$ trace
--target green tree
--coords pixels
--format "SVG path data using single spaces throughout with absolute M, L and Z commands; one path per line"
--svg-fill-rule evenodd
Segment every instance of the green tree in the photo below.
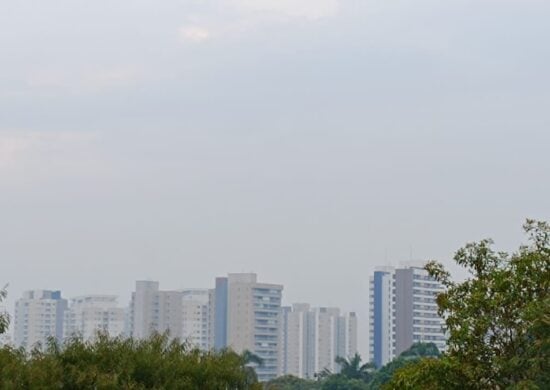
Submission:
M 240 355 L 228 350 L 217 352 L 204 352 L 175 341 L 169 341 L 167 335 L 155 335 L 146 340 L 122 339 L 112 339 L 104 335 L 99 335 L 96 341 L 86 342 L 79 338 L 73 338 L 61 346 L 52 339 L 44 350 L 34 350 L 29 354 L 6 347 L 0 349 L 0 389 L 51 389 L 56 388 L 69 389 L 178 389 L 247 390 L 260 389 L 261 385 L 255 381 L 250 381 L 244 361 Z
M 263 366 L 264 361 L 261 357 L 254 353 L 248 350 L 244 350 L 241 355 L 240 355 L 244 369 L 247 375 L 247 383 L 252 384 L 258 381 L 258 379 L 255 368 Z
M 299 378 L 292 375 L 287 375 L 274 379 L 268 382 L 264 385 L 264 390 L 319 390 L 320 386 L 319 382 L 310 380 L 304 379 Z
M 10 320 L 8 313 L 4 312 L 0 312 L 0 334 L 2 334 L 6 332 L 9 326 Z M 5 286 L 0 292 L 0 304 L 7 296 L 7 290 Z
M 338 374 L 334 374 L 323 381 L 321 385 L 321 390 L 368 390 L 368 384 L 362 380 L 358 379 L 350 379 L 342 375 Z
M 410 358 L 431 357 L 438 357 L 442 354 L 434 343 L 425 343 L 419 342 L 413 344 L 410 348 L 402 352 L 399 356 L 403 358 Z
M 429 357 L 436 358 L 440 356 L 440 353 L 436 345 L 432 343 L 415 343 L 408 349 L 402 352 L 399 356 L 388 363 L 375 372 L 370 383 L 370 389 L 375 390 L 382 388 L 382 386 L 391 380 L 396 371 L 408 365 L 412 364 L 419 359 Z
M 469 389 L 468 385 L 464 382 L 464 378 L 460 368 L 454 360 L 445 358 L 440 359 L 428 358 L 424 358 L 411 361 L 402 361 L 403 365 L 393 372 L 388 383 L 384 384 L 380 387 L 371 387 L 374 389 L 410 390 L 432 390 L 461 389 Z
M 360 355 L 357 353 L 352 357 L 346 359 L 342 357 L 336 357 L 335 362 L 340 366 L 340 374 L 345 377 L 349 379 L 358 379 L 366 382 L 370 381 L 372 374 L 375 370 L 375 365 L 372 363 L 368 363 L 362 364 L 362 360 Z
M 441 264 L 432 261 L 426 268 L 430 274 L 447 287 L 446 291 L 438 296 L 439 313 L 444 317 L 449 336 L 447 353 L 439 360 L 419 362 L 413 366 L 408 366 L 396 375 L 388 388 L 479 389 L 550 388 L 550 227 L 548 223 L 528 220 L 523 227 L 529 239 L 527 245 L 521 246 L 517 252 L 511 255 L 495 251 L 491 239 L 468 244 L 457 252 L 454 260 L 469 271 L 471 277 L 460 283 L 455 283 Z

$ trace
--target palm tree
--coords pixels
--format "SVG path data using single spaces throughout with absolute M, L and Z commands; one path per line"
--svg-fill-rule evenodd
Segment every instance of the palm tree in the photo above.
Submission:
M 340 367 L 340 374 L 345 377 L 349 379 L 358 379 L 367 382 L 371 379 L 371 375 L 375 370 L 375 366 L 373 363 L 369 363 L 361 364 L 362 362 L 361 356 L 357 353 L 354 356 L 347 359 L 342 357 L 337 357 L 335 361 Z
M 248 350 L 246 350 L 242 352 L 241 357 L 244 363 L 244 365 L 252 365 L 261 366 L 264 364 L 264 360 L 261 357 L 254 353 Z
M 325 368 L 319 372 L 314 374 L 314 377 L 319 381 L 321 381 L 333 375 L 333 373 L 327 368 Z
M 247 382 L 249 385 L 257 382 L 258 378 L 254 367 L 260 367 L 264 365 L 264 360 L 259 356 L 248 350 L 242 351 L 241 357 L 242 363 L 244 367 L 246 374 L 247 378 Z

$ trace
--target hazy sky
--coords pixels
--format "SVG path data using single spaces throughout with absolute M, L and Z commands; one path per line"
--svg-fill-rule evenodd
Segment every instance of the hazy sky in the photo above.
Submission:
M 159 279 L 162 288 L 212 287 L 214 278 L 229 272 L 255 271 L 263 281 L 285 284 L 285 302 L 303 301 L 357 311 L 365 329 L 368 300 L 368 277 L 376 265 L 416 259 L 436 258 L 448 263 L 454 251 L 466 242 L 490 236 L 504 249 L 514 248 L 522 240 L 521 225 L 525 217 L 550 219 L 550 1 L 544 0 L 98 0 L 0 0 L 0 283 L 9 283 L 10 306 L 23 290 L 34 288 L 62 289 L 66 297 L 87 293 L 116 293 L 125 305 L 136 279 Z

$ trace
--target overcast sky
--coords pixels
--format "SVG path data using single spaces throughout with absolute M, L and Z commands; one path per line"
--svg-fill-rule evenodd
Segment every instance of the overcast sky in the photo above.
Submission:
M 10 307 L 23 290 L 34 288 L 61 289 L 66 297 L 88 293 L 115 293 L 125 305 L 136 279 L 159 279 L 162 288 L 211 287 L 215 277 L 229 272 L 256 271 L 262 281 L 285 284 L 285 303 L 302 301 L 357 311 L 365 331 L 368 300 L 368 276 L 376 266 L 414 259 L 438 259 L 449 264 L 454 251 L 466 242 L 492 236 L 500 248 L 513 249 L 522 241 L 521 224 L 526 217 L 550 220 L 550 1 L 544 0 L 74 0 L 0 0 L 0 283 L 9 283 Z

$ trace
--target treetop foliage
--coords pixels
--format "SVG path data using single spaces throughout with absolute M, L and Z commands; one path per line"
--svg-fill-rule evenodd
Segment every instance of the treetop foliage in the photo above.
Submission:
M 240 355 L 228 350 L 217 352 L 203 352 L 176 341 L 169 342 L 167 335 L 156 335 L 146 340 L 111 338 L 100 334 L 95 342 L 86 342 L 78 338 L 73 338 L 61 346 L 52 340 L 44 351 L 36 349 L 27 355 L 24 351 L 6 347 L 0 350 L 0 388 L 5 389 L 151 389 L 178 389 L 247 390 L 260 389 L 261 385 L 257 383 L 255 376 L 251 376 L 244 358 Z
M 511 254 L 495 251 L 491 240 L 470 243 L 455 253 L 455 262 L 468 270 L 471 276 L 461 283 L 452 282 L 449 274 L 441 264 L 434 262 L 429 263 L 426 268 L 431 275 L 446 286 L 447 290 L 438 296 L 439 313 L 444 317 L 449 336 L 447 353 L 440 359 L 435 361 L 425 360 L 399 371 L 392 381 L 390 388 L 401 389 L 481 389 L 550 388 L 550 225 L 545 222 L 527 220 L 523 228 L 528 237 L 528 245 L 522 245 L 516 253 Z

